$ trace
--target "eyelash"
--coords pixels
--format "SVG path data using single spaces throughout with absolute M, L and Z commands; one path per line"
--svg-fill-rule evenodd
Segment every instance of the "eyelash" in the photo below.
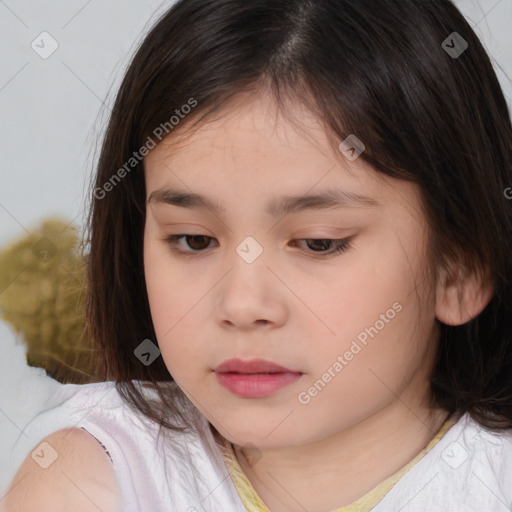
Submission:
M 177 248 L 178 241 L 182 238 L 192 238 L 201 237 L 213 240 L 215 238 L 205 235 L 178 234 L 180 235 L 170 235 L 163 240 L 169 245 L 170 250 L 174 253 L 187 257 L 193 257 L 200 253 L 205 252 L 205 250 L 199 250 L 187 251 Z M 351 243 L 352 237 L 345 239 L 319 239 L 311 238 L 299 239 L 297 240 L 316 241 L 327 241 L 337 243 L 336 247 L 328 252 L 322 253 L 319 251 L 312 251 L 312 254 L 315 254 L 320 257 L 325 257 L 346 252 L 348 250 L 352 247 Z

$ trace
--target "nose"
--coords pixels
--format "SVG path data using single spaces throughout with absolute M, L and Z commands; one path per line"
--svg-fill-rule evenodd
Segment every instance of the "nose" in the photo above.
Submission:
M 216 308 L 215 315 L 216 319 L 225 329 L 250 330 L 263 327 L 268 328 L 282 325 L 286 320 L 287 315 L 286 296 L 286 289 L 281 282 L 262 259 L 250 264 L 239 258 L 219 285 L 219 297 Z

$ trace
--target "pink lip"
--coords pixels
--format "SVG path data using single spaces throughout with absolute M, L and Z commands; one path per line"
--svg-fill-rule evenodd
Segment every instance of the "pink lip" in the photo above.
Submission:
M 302 373 L 291 370 L 266 360 L 260 359 L 255 359 L 248 361 L 244 361 L 240 359 L 230 359 L 217 366 L 214 370 L 220 384 L 234 394 L 246 398 L 259 398 L 268 396 L 287 385 L 291 384 L 301 377 Z
M 218 373 L 227 373 L 225 372 L 236 373 L 252 374 L 259 373 L 300 373 L 263 359 L 254 359 L 246 361 L 237 358 L 227 360 L 222 363 L 213 370 Z

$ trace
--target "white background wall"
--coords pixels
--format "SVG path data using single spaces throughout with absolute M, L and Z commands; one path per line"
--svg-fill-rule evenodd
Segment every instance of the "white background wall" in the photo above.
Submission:
M 100 108 L 107 114 L 108 110 L 103 104 L 110 104 L 130 56 L 143 31 L 147 30 L 158 15 L 171 5 L 173 1 L 143 0 L 57 0 L 51 2 L 40 2 L 33 0 L 0 0 L 0 155 L 0 246 L 34 228 L 42 219 L 57 214 L 81 227 L 83 221 L 85 192 L 95 158 L 94 145 L 107 117 L 100 118 Z M 475 28 L 493 58 L 502 86 L 512 106 L 512 0 L 457 0 L 456 4 Z M 58 42 L 58 49 L 45 61 L 31 47 L 32 41 L 45 30 Z M 106 99 L 111 84 L 110 96 Z
M 103 103 L 112 104 L 113 95 L 133 49 L 146 25 L 150 25 L 154 14 L 164 10 L 172 3 L 155 0 L 55 0 L 49 3 L 30 0 L 0 0 L 0 113 L 0 152 L 2 159 L 0 166 L 0 246 L 12 238 L 22 235 L 48 216 L 58 215 L 81 226 L 85 191 L 90 176 L 95 142 L 104 124 L 99 117 L 100 109 L 109 112 Z M 32 41 L 45 30 L 58 42 L 58 49 L 45 61 L 31 47 Z M 112 83 L 111 98 L 105 99 Z

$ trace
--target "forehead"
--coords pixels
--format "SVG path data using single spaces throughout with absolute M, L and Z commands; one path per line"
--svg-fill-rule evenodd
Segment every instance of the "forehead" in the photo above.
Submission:
M 223 195 L 236 193 L 249 189 L 262 195 L 280 195 L 297 196 L 318 191 L 341 190 L 355 196 L 364 196 L 382 203 L 397 202 L 397 195 L 415 205 L 418 199 L 418 190 L 410 184 L 390 178 L 379 172 L 361 158 L 350 161 L 331 143 L 325 130 L 320 121 L 300 104 L 288 105 L 286 117 L 282 115 L 273 102 L 264 96 L 236 97 L 222 108 L 211 118 L 190 130 L 185 127 L 175 134 L 171 133 L 144 158 L 146 178 L 147 198 L 158 189 L 172 188 L 196 194 L 219 196 L 220 200 Z

